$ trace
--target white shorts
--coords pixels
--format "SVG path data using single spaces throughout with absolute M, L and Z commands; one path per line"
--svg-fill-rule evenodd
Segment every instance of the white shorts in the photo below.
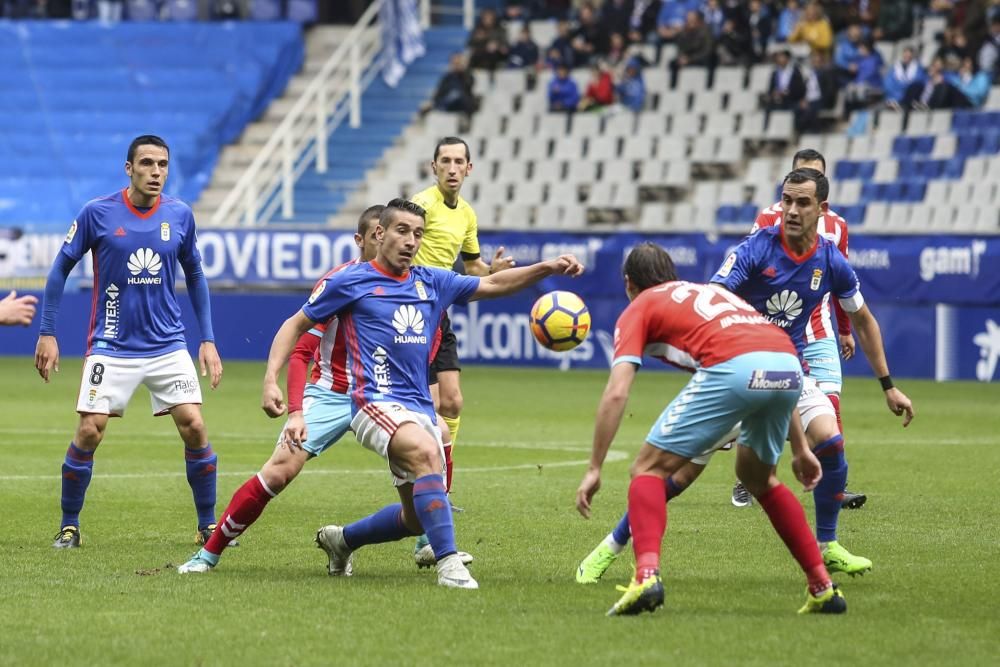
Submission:
M 351 421 L 351 429 L 360 443 L 386 460 L 393 475 L 395 487 L 416 481 L 416 477 L 413 473 L 398 468 L 388 459 L 388 448 L 391 439 L 402 424 L 413 422 L 429 433 L 438 445 L 441 463 L 445 461 L 441 431 L 425 414 L 412 411 L 397 402 L 375 402 L 365 404 L 357 413 Z
M 691 459 L 691 463 L 702 466 L 707 465 L 714 453 L 722 449 L 730 449 L 731 447 L 725 447 L 735 441 L 739 434 L 741 424 L 738 421 L 729 432 L 722 437 L 708 449 L 698 456 Z
M 150 393 L 152 412 L 157 416 L 167 414 L 172 407 L 184 404 L 202 404 L 202 395 L 196 370 L 191 358 L 186 350 L 178 350 L 161 356 L 149 358 L 114 357 L 97 354 L 86 356 L 77 404 L 77 412 L 123 416 L 129 401 L 140 384 L 144 384 Z
M 827 396 L 819 387 L 816 381 L 808 376 L 804 376 L 802 388 L 797 405 L 803 428 L 807 430 L 812 420 L 820 416 L 827 415 L 836 419 L 834 407 Z

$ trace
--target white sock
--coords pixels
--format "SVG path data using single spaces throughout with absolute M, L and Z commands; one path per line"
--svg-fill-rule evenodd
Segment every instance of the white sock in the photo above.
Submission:
M 623 545 L 614 540 L 613 533 L 609 533 L 604 542 L 612 552 L 616 555 L 620 554 L 624 550 L 627 545 Z

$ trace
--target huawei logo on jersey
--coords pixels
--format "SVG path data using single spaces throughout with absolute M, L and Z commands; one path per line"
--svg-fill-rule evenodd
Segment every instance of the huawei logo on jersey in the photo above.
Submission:
M 803 303 L 795 291 L 789 290 L 784 290 L 774 294 L 767 300 L 766 305 L 768 313 L 772 318 L 782 318 L 780 319 L 772 319 L 772 322 L 784 328 L 791 326 L 791 321 L 801 314 Z
M 162 263 L 159 254 L 148 248 L 141 248 L 131 254 L 127 263 L 128 268 L 133 277 L 130 277 L 127 282 L 129 285 L 162 284 L 162 278 L 158 276 L 162 267 Z M 148 275 L 139 276 L 144 272 Z
M 401 305 L 395 312 L 392 320 L 392 324 L 398 334 L 394 339 L 394 343 L 413 343 L 426 344 L 428 338 L 423 335 L 425 324 L 422 313 L 418 309 L 411 305 Z M 413 334 L 407 335 L 409 331 Z

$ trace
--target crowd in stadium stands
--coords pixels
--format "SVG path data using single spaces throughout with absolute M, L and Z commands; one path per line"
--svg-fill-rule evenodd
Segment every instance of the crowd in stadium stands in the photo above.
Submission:
M 279 1 L 269 1 L 265 7 L 252 12 L 254 0 L 0 0 L 0 18 L 35 19 L 72 19 L 81 20 L 98 19 L 109 23 L 131 18 L 143 20 L 157 19 L 168 20 L 182 20 L 201 19 L 224 20 L 251 18 L 294 18 L 295 10 Z M 299 12 L 310 13 L 307 7 Z
M 763 109 L 794 110 L 799 131 L 814 130 L 820 112 L 834 108 L 842 93 L 845 112 L 879 105 L 897 109 L 973 108 L 983 104 L 993 83 L 1000 83 L 1000 0 L 834 0 L 802 2 L 795 0 L 509 0 L 499 12 L 489 8 L 481 11 L 468 43 L 468 66 L 473 69 L 523 68 L 533 71 L 548 69 L 555 73 L 549 88 L 550 111 L 594 110 L 617 102 L 636 111 L 645 103 L 644 67 L 668 67 L 673 88 L 680 69 L 705 67 L 709 81 L 716 66 L 746 66 L 771 60 L 775 64 L 768 91 L 760 91 Z M 945 16 L 949 21 L 933 59 L 904 45 L 896 62 L 884 62 L 876 43 L 906 41 L 923 15 Z M 557 22 L 556 37 L 547 45 L 533 40 L 529 20 L 550 19 Z M 592 68 L 591 81 L 582 92 L 570 73 L 573 68 Z M 522 22 L 515 41 L 508 42 L 507 22 Z M 801 54 L 807 44 L 808 63 L 795 61 L 792 49 Z M 670 60 L 659 57 L 665 44 L 674 44 Z M 467 110 L 465 102 L 436 108 Z M 471 76 L 465 95 L 473 99 Z

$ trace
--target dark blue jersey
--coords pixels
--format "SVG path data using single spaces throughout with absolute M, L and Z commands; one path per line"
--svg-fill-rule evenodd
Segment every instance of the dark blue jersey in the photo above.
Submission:
M 803 255 L 797 257 L 784 243 L 783 226 L 771 226 L 763 229 L 746 238 L 727 258 L 710 282 L 721 284 L 741 297 L 772 322 L 788 333 L 800 355 L 810 340 L 809 327 L 813 314 L 820 311 L 829 294 L 838 299 L 846 312 L 856 312 L 865 303 L 859 289 L 859 281 L 851 266 L 835 244 L 819 235 L 813 248 Z
M 178 263 L 189 274 L 200 269 L 201 258 L 196 245 L 195 222 L 190 208 L 179 200 L 161 195 L 153 207 L 144 211 L 135 208 L 123 191 L 92 200 L 83 207 L 67 234 L 61 253 L 75 264 L 89 251 L 93 256 L 93 298 L 89 329 L 87 354 L 102 354 L 121 357 L 139 357 L 158 356 L 186 347 L 180 308 L 175 291 Z
M 436 417 L 429 389 L 429 368 L 439 326 L 445 311 L 454 303 L 464 303 L 478 289 L 480 278 L 456 274 L 449 270 L 415 265 L 402 277 L 393 276 L 373 262 L 345 266 L 319 284 L 302 310 L 313 322 L 326 322 L 336 314 L 344 334 L 347 352 L 346 367 L 348 384 L 347 391 L 353 398 L 354 413 L 367 403 L 377 401 L 394 401 L 415 412 L 423 412 L 436 424 Z

